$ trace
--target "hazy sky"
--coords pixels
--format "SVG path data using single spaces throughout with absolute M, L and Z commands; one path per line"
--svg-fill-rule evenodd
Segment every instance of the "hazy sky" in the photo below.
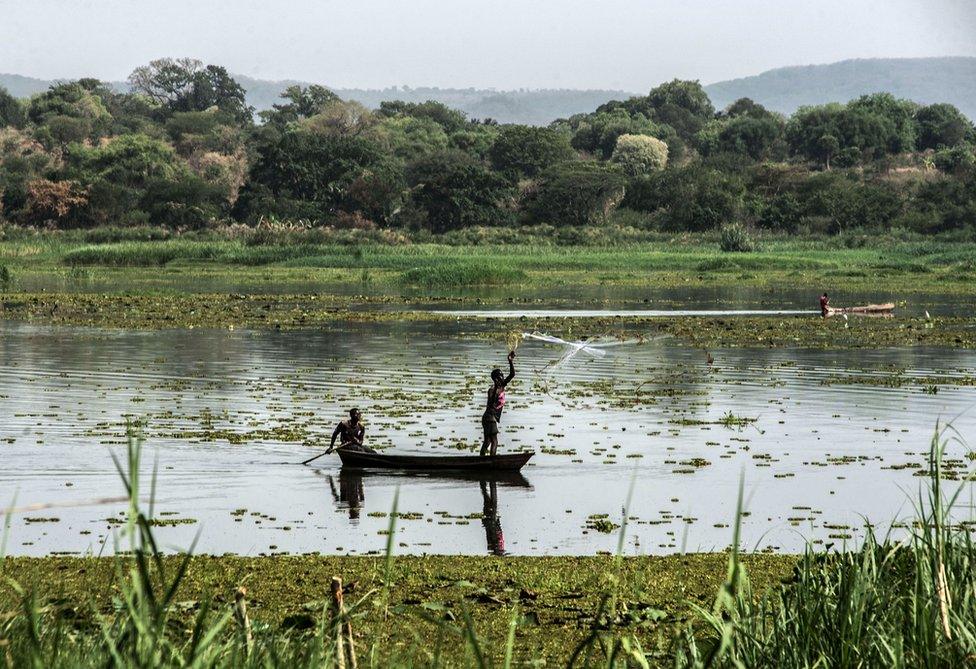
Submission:
M 137 65 L 162 56 L 190 56 L 226 66 L 230 71 L 268 79 L 298 78 L 341 87 L 383 87 L 391 85 L 516 88 L 520 87 L 615 88 L 639 92 L 670 78 L 699 78 L 705 83 L 752 74 L 783 65 L 822 63 L 853 57 L 976 55 L 976 0 L 261 0 L 0 0 L 0 71 L 54 79 L 90 76 L 121 80 Z

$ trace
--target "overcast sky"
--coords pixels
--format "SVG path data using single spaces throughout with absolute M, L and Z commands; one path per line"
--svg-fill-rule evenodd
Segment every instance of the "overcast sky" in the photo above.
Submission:
M 227 67 L 230 71 L 267 79 L 301 79 L 342 87 L 385 87 L 390 85 L 516 88 L 612 88 L 640 92 L 668 78 L 697 78 L 706 83 L 753 74 L 778 66 L 823 63 L 854 57 L 900 57 L 976 55 L 976 0 L 244 0 L 0 0 L 0 71 L 47 78 L 95 77 L 122 80 L 136 66 L 162 56 L 190 56 Z

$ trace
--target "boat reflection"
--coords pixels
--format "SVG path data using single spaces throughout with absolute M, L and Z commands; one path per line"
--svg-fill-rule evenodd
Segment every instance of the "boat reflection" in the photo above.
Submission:
M 487 472 L 483 473 L 442 471 L 427 473 L 387 471 L 378 472 L 356 468 L 342 467 L 337 478 L 331 475 L 327 477 L 336 506 L 340 509 L 347 510 L 350 520 L 358 522 L 365 500 L 365 489 L 364 480 L 371 476 L 437 479 L 477 482 L 482 496 L 482 522 L 485 531 L 487 552 L 491 554 L 501 556 L 506 555 L 504 535 L 498 510 L 498 487 L 532 488 L 530 482 L 518 472 Z

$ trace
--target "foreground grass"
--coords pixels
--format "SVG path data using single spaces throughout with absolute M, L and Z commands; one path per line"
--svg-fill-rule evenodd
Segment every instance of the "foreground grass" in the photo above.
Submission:
M 567 651 L 582 642 L 598 614 L 602 594 L 612 589 L 620 592 L 619 607 L 626 617 L 623 626 L 638 632 L 647 651 L 664 652 L 676 630 L 693 615 L 689 603 L 709 606 L 725 575 L 725 554 L 625 558 L 616 573 L 613 557 L 506 558 L 441 556 L 396 558 L 388 575 L 391 588 L 382 608 L 371 608 L 354 625 L 360 644 L 377 646 L 380 657 L 400 656 L 423 665 L 431 661 L 441 624 L 462 625 L 465 614 L 470 615 L 478 638 L 493 660 L 500 663 L 511 618 L 519 615 L 518 660 L 543 659 L 555 665 L 566 663 Z M 386 574 L 384 558 L 301 556 L 259 558 L 193 557 L 174 597 L 173 630 L 190 632 L 195 617 L 208 598 L 217 610 L 231 605 L 237 586 L 247 587 L 250 616 L 258 631 L 301 639 L 314 631 L 328 598 L 330 579 L 336 575 L 356 584 L 346 599 L 352 601 L 368 591 L 383 592 Z M 81 632 L 95 628 L 98 615 L 112 617 L 123 579 L 113 558 L 8 558 L 2 573 L 32 595 L 48 621 L 64 623 Z M 796 557 L 755 554 L 747 560 L 758 594 L 770 590 L 790 575 Z M 470 651 L 458 637 L 443 636 L 442 660 L 455 666 L 470 662 Z M 0 611 L 17 611 L 21 597 L 9 586 L 0 593 Z M 171 557 L 163 561 L 168 573 L 176 573 L 181 558 Z

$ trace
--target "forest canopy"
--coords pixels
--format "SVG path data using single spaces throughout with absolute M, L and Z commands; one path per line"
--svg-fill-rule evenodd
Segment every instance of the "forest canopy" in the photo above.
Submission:
M 140 225 L 193 229 L 276 220 L 319 226 L 421 230 L 435 234 L 475 227 L 488 229 L 536 224 L 598 228 L 611 225 L 624 210 L 627 224 L 655 231 L 707 231 L 733 224 L 791 233 L 831 234 L 851 230 L 875 232 L 904 229 L 924 234 L 976 230 L 976 132 L 971 121 L 950 104 L 919 105 L 881 92 L 849 101 L 802 108 L 787 118 L 744 97 L 716 110 L 699 82 L 674 80 L 636 97 L 605 102 L 594 110 L 538 127 L 471 118 L 438 102 L 386 101 L 372 110 L 319 86 L 289 86 L 274 107 L 255 116 L 239 83 L 222 67 L 190 59 L 161 59 L 136 69 L 129 77 L 131 92 L 121 92 L 95 79 L 60 82 L 26 100 L 17 99 L 0 87 L 0 223 L 61 229 Z

